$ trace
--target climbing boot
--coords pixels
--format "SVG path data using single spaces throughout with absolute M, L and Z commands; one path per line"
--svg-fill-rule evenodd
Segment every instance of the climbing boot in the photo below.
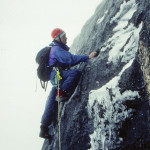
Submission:
M 39 137 L 47 139 L 50 139 L 53 138 L 49 135 L 48 130 L 49 132 L 48 127 L 49 126 L 42 125 L 40 127 L 40 132 Z

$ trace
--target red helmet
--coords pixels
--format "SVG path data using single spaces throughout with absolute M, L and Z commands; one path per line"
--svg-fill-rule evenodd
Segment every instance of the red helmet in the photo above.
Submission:
M 51 33 L 52 38 L 55 39 L 61 34 L 64 33 L 64 31 L 63 30 L 59 28 L 55 28 Z M 64 35 L 65 34 L 63 34 L 63 35 Z

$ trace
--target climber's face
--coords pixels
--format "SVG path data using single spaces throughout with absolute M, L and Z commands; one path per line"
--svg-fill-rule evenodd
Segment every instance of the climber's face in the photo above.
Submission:
M 67 38 L 65 33 L 61 38 L 61 42 L 64 44 L 68 43 L 67 42 Z

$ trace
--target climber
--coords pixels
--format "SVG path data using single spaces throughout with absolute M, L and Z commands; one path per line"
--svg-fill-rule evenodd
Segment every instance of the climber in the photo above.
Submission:
M 80 71 L 76 69 L 70 69 L 70 67 L 74 66 L 80 63 L 81 62 L 86 62 L 97 55 L 97 52 L 93 52 L 89 55 L 72 55 L 69 51 L 69 47 L 66 45 L 67 41 L 66 33 L 61 29 L 59 28 L 55 28 L 51 33 L 52 39 L 53 37 L 53 42 L 49 45 L 52 46 L 51 51 L 49 57 L 49 64 L 50 66 L 55 64 L 55 67 L 53 67 L 53 71 L 52 71 L 50 76 L 50 80 L 53 86 L 47 101 L 44 113 L 41 120 L 41 124 L 40 128 L 41 128 L 39 136 L 43 138 L 51 138 L 51 137 L 48 133 L 48 126 L 50 125 L 51 117 L 53 116 L 51 116 L 55 106 L 57 97 L 58 97 L 58 90 L 59 90 L 59 97 L 61 102 L 64 102 L 69 99 L 69 98 L 73 93 L 77 85 L 81 75 L 81 71 Z M 56 68 L 58 68 L 61 74 L 62 80 L 60 80 L 60 89 L 56 89 L 58 88 L 57 87 Z

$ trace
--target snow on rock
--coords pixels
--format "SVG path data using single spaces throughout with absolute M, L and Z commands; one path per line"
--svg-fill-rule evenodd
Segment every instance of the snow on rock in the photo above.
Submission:
M 131 18 L 133 14 L 137 9 L 137 5 L 135 0 L 131 0 L 127 2 L 125 0 L 123 3 L 120 7 L 120 11 L 115 15 L 116 16 L 112 18 L 110 22 L 111 24 L 114 20 L 115 22 L 122 21 L 127 21 Z
M 125 66 L 119 74 L 119 75 L 115 77 L 109 82 L 98 90 L 93 90 L 89 95 L 89 103 L 88 107 L 89 111 L 89 116 L 94 119 L 94 129 L 95 127 L 94 133 L 90 135 L 91 141 L 91 146 L 90 150 L 99 150 L 99 148 L 100 144 L 103 150 L 110 149 L 112 146 L 117 147 L 117 144 L 121 144 L 120 143 L 123 139 L 118 136 L 118 134 L 117 130 L 121 127 L 122 123 L 126 118 L 130 117 L 133 111 L 132 109 L 127 110 L 123 103 L 126 100 L 133 100 L 137 97 L 139 97 L 139 95 L 137 91 L 128 91 L 128 90 L 121 94 L 120 92 L 120 88 L 118 87 L 118 83 L 122 74 L 126 69 L 132 65 L 133 61 L 132 59 L 128 64 L 125 65 Z
M 109 55 L 107 64 L 113 62 L 114 65 L 120 61 L 126 63 L 121 72 L 98 90 L 92 90 L 89 95 L 89 105 L 88 103 L 89 116 L 94 119 L 94 132 L 90 135 L 91 141 L 91 146 L 90 150 L 98 150 L 101 148 L 104 150 L 111 149 L 112 144 L 114 148 L 121 143 L 123 139 L 119 135 L 118 129 L 121 128 L 123 122 L 126 118 L 131 117 L 133 110 L 131 109 L 127 109 L 123 103 L 127 100 L 133 100 L 140 96 L 137 91 L 126 90 L 124 93 L 120 93 L 120 89 L 118 85 L 121 76 L 124 71 L 132 65 L 134 59 L 138 49 L 139 34 L 142 28 L 142 22 L 137 29 L 133 24 L 128 22 L 132 17 L 134 13 L 137 9 L 137 5 L 135 0 L 131 0 L 127 2 L 125 0 L 120 7 L 120 11 L 110 20 L 111 25 L 115 21 L 116 25 L 113 30 L 114 34 L 103 44 L 105 45 L 101 50 L 101 52 L 105 52 L 107 49 Z M 103 17 L 98 20 L 97 23 L 102 22 L 107 12 L 106 12 Z
M 108 39 L 108 41 L 103 45 L 107 45 L 104 47 L 103 47 L 101 51 L 106 51 L 104 50 L 110 49 L 109 54 L 108 63 L 112 62 L 115 63 L 117 63 L 121 58 L 121 62 L 127 62 L 131 59 L 134 58 L 138 48 L 139 34 L 141 30 L 142 26 L 142 22 L 138 28 L 136 28 L 131 22 L 129 25 L 129 21 L 133 15 L 137 8 L 137 3 L 136 5 L 135 0 L 132 0 L 127 2 L 126 1 L 121 5 L 120 10 L 116 15 L 115 17 L 111 19 L 110 23 L 116 22 L 117 24 L 117 26 L 113 29 L 114 33 L 112 37 Z
M 107 14 L 109 12 L 107 11 L 106 11 L 103 16 L 102 18 L 101 16 L 101 18 L 97 20 L 97 24 L 100 24 L 103 20 Z

